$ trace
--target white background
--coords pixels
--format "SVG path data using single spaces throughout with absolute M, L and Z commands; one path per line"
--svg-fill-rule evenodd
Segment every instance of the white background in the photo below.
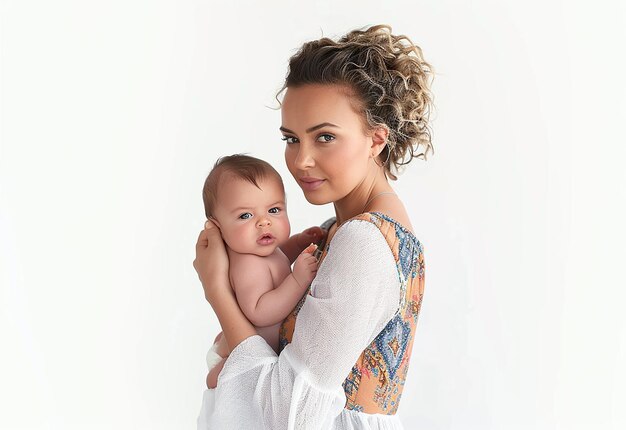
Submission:
M 315 224 L 332 214 L 332 208 L 308 206 L 284 166 L 275 91 L 281 87 L 288 58 L 303 41 L 386 22 L 418 43 L 435 69 L 434 157 L 412 163 L 395 186 L 410 210 L 416 233 L 426 248 L 426 289 L 409 376 L 399 413 L 407 429 L 626 429 L 626 324 L 623 316 L 626 200 L 626 82 L 626 14 L 624 2 L 478 0 L 472 1 L 238 1 L 228 5 L 198 1 L 6 1 L 1 6 L 0 285 L 0 429 L 194 429 L 205 378 L 204 353 L 219 328 L 192 267 L 195 240 L 204 222 L 200 187 L 217 156 L 245 151 L 268 160 L 285 176 L 293 232 Z

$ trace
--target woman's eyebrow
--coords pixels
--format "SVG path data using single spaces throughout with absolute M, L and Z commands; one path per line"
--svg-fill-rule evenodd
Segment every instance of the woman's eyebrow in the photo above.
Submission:
M 290 130 L 285 127 L 282 126 L 278 129 L 281 131 L 288 133 L 295 134 L 294 132 Z
M 312 127 L 311 127 L 304 131 L 307 133 L 310 133 L 319 129 L 327 126 L 332 127 L 340 128 L 340 127 L 334 124 L 327 122 L 325 122 Z M 297 134 L 291 130 L 285 127 L 281 126 L 280 129 L 281 131 L 293 134 Z

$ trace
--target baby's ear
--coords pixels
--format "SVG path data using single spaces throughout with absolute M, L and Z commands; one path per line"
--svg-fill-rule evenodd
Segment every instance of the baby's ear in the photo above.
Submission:
M 211 216 L 209 218 L 221 231 L 221 226 L 218 220 L 215 218 Z

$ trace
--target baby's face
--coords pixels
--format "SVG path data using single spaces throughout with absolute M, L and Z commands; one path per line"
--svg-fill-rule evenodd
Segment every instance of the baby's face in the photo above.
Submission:
M 267 256 L 273 253 L 277 246 L 281 245 L 289 238 L 290 228 L 286 210 L 284 193 L 282 187 L 276 179 L 271 177 L 257 181 L 260 189 L 253 184 L 244 180 L 236 178 L 224 178 L 219 187 L 214 217 L 217 221 L 226 244 L 237 253 Z

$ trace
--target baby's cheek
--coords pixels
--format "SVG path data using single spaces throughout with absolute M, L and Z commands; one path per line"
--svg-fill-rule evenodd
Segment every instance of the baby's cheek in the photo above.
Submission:
M 282 219 L 282 231 L 283 235 L 287 238 L 289 238 L 290 234 L 290 226 L 289 221 L 286 217 L 283 221 Z

